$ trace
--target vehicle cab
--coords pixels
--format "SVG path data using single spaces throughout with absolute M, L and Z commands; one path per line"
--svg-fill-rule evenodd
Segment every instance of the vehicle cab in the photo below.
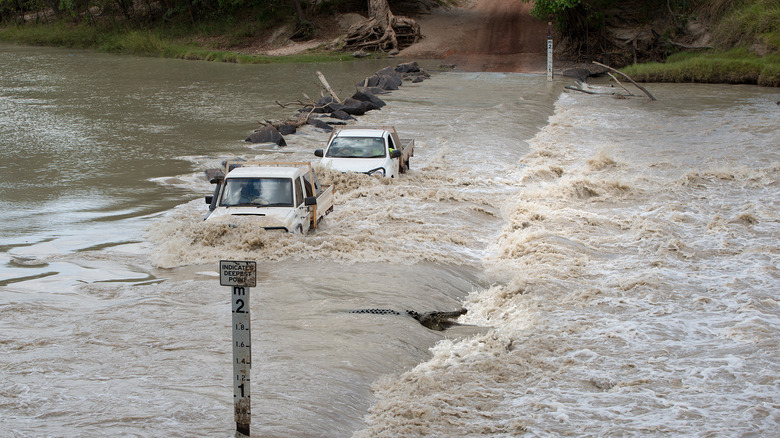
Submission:
M 312 226 L 316 227 L 317 191 L 322 191 L 313 174 L 300 167 L 262 166 L 240 164 L 240 167 L 232 168 L 217 185 L 214 195 L 205 197 L 210 209 L 204 220 L 212 221 L 237 216 L 250 216 L 257 220 L 257 224 L 267 230 L 283 230 L 289 232 L 306 233 Z M 330 205 L 323 207 L 332 209 L 332 200 Z M 332 189 L 330 193 L 332 199 Z
M 383 177 L 397 177 L 400 171 L 399 160 L 401 156 L 401 150 L 389 131 L 382 129 L 342 129 L 332 135 L 325 149 L 315 150 L 315 155 L 321 158 L 321 166 L 329 167 L 342 172 L 354 172 Z

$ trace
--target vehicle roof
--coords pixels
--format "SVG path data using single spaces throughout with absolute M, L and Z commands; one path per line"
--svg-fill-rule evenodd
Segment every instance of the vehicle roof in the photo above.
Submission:
M 341 137 L 381 137 L 386 130 L 380 129 L 372 129 L 343 129 L 337 132 L 336 136 Z
M 226 178 L 254 178 L 263 177 L 286 178 L 292 178 L 300 174 L 304 170 L 298 167 L 247 166 L 235 168 L 229 172 Z

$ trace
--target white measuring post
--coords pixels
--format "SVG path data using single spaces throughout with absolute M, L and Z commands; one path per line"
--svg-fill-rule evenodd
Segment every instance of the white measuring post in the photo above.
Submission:
M 226 261 L 222 260 L 220 264 L 220 285 L 232 287 L 232 340 L 233 362 L 233 379 L 234 415 L 237 432 L 249 436 L 251 419 L 251 391 L 250 387 L 251 377 L 251 342 L 250 287 L 256 287 L 256 261 Z
M 547 75 L 548 81 L 553 81 L 553 50 L 552 27 L 552 22 L 548 22 L 547 50 Z

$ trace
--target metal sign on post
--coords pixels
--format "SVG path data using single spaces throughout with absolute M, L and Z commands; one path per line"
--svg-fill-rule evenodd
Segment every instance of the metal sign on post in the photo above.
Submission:
M 547 75 L 548 81 L 553 81 L 553 51 L 552 28 L 552 22 L 548 22 L 547 50 Z
M 256 287 L 256 261 L 220 261 L 220 285 L 225 286 L 232 286 L 232 326 L 233 374 L 234 416 L 237 432 L 250 436 L 251 413 L 250 385 L 251 377 L 251 335 L 250 298 L 250 287 Z

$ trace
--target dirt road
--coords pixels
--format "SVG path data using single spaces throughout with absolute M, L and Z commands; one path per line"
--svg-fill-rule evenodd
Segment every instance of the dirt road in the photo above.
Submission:
M 514 0 L 474 0 L 469 4 L 447 10 L 436 10 L 430 15 L 417 18 L 424 40 L 404 50 L 401 56 L 435 58 L 449 64 L 455 64 L 458 69 L 468 71 L 539 72 L 546 71 L 546 50 L 547 24 L 530 15 L 531 5 Z

